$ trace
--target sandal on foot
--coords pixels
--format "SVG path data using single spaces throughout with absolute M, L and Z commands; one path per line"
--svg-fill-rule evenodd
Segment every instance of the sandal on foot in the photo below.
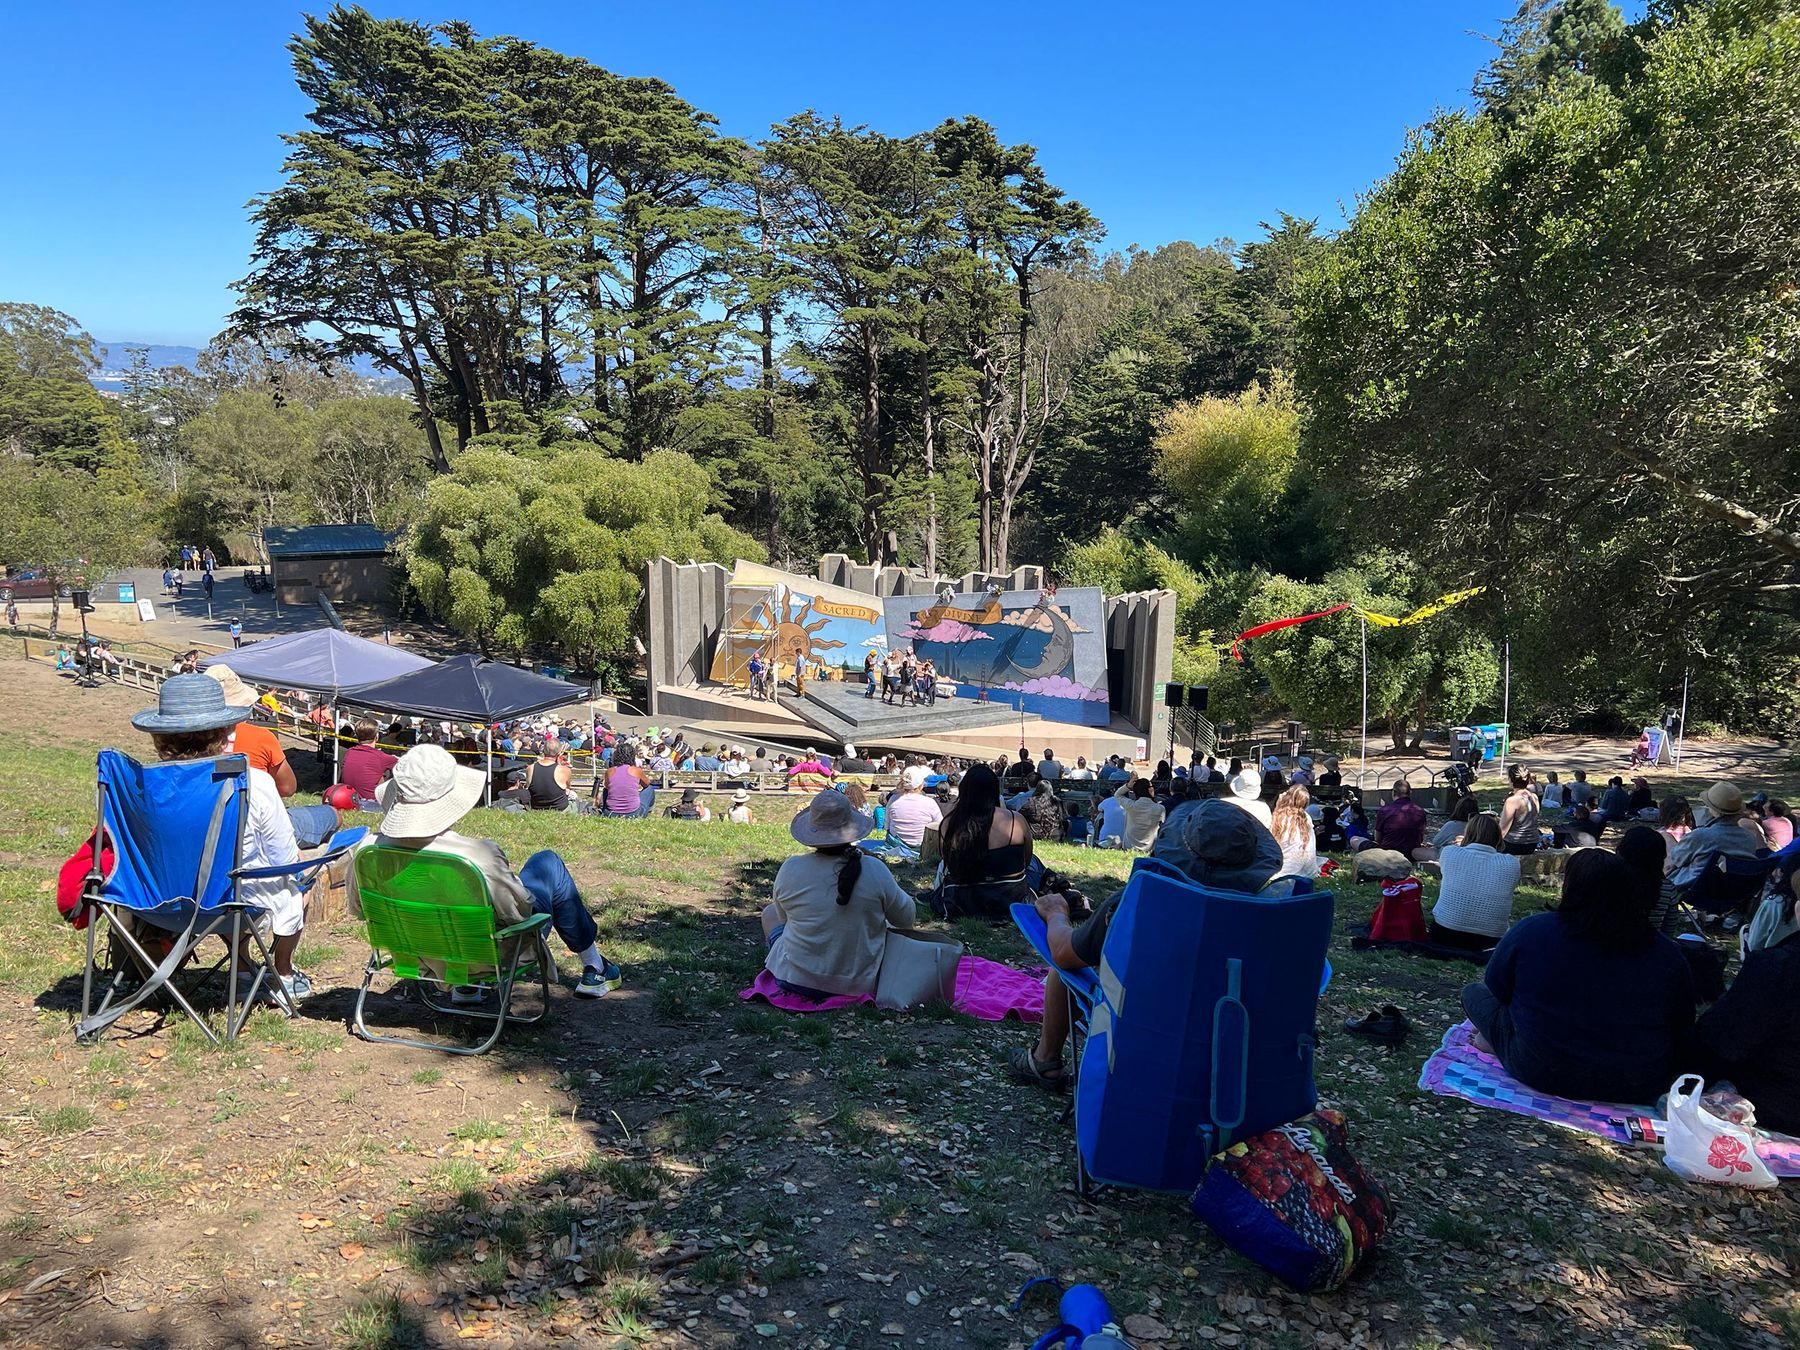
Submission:
M 1068 1087 L 1069 1075 L 1060 1061 L 1047 1065 L 1037 1060 L 1031 1047 L 1016 1047 L 1007 1056 L 1007 1070 L 1015 1080 L 1025 1084 L 1034 1085 L 1054 1093 L 1064 1092 Z

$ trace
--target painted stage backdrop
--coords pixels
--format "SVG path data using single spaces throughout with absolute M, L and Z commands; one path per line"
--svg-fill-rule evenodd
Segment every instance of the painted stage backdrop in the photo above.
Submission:
M 887 642 L 879 598 L 743 560 L 737 562 L 727 589 L 726 621 L 715 648 L 710 677 L 717 682 L 747 685 L 750 656 L 758 653 L 784 678 L 791 677 L 796 657 L 806 660 L 809 673 L 816 676 L 822 668 L 832 668 L 860 679 L 868 651 L 884 654 Z
M 1050 594 L 1037 591 L 961 594 L 942 599 L 914 596 L 885 598 L 886 640 L 893 650 L 913 649 L 920 657 L 932 659 L 939 673 L 955 681 L 959 698 L 986 699 L 1004 707 L 1022 709 L 1048 719 L 1102 727 L 1109 722 L 1102 592 L 1097 588 L 1066 588 Z

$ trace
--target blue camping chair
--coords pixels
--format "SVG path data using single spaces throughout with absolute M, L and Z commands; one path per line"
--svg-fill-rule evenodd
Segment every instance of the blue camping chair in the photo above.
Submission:
M 265 986 L 290 1014 L 294 1011 L 273 976 L 269 950 L 255 924 L 264 911 L 238 894 L 240 881 L 291 876 L 304 891 L 323 867 L 338 858 L 367 832 L 363 826 L 336 832 L 323 854 L 288 865 L 248 869 L 241 864 L 248 786 L 248 765 L 243 755 L 144 765 L 115 750 L 102 750 L 98 756 L 97 800 L 99 827 L 115 858 L 110 873 L 102 875 L 99 849 L 82 895 L 88 921 L 79 1040 L 91 1041 L 126 1012 L 166 995 L 216 1044 L 220 1041 L 189 999 L 199 984 L 228 967 L 225 1041 L 235 1039 Z M 206 937 L 217 935 L 227 951 L 183 990 L 174 980 Z M 107 918 L 113 946 L 110 975 L 96 1007 L 94 997 L 99 918 Z M 247 989 L 239 986 L 240 951 L 246 938 L 261 956 Z
M 1723 854 L 1711 854 L 1704 859 L 1704 871 L 1683 889 L 1678 899 L 1691 907 L 1699 924 L 1731 914 L 1745 915 L 1754 909 L 1771 874 L 1778 866 L 1778 855 L 1764 851 L 1753 857 L 1741 857 Z
M 1333 922 L 1333 896 L 1300 879 L 1289 896 L 1268 898 L 1204 888 L 1159 859 L 1139 858 L 1112 919 L 1098 970 L 1059 973 L 1075 1004 L 1072 1025 L 1087 1021 L 1086 1041 L 1077 1048 L 1073 1108 L 1076 1126 L 1078 1192 L 1086 1194 L 1092 1181 L 1187 1194 L 1198 1183 L 1210 1158 L 1233 1143 L 1298 1118 L 1316 1107 L 1313 1067 L 1317 1002 L 1331 976 L 1326 954 Z M 1014 905 L 1014 920 L 1043 957 L 1052 962 L 1041 917 L 1031 905 Z

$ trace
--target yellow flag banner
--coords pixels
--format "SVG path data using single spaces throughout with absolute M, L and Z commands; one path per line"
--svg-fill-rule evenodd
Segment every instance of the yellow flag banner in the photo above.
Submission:
M 1405 617 L 1398 618 L 1369 611 L 1358 609 L 1359 615 L 1370 624 L 1379 627 L 1398 627 L 1419 623 L 1484 592 L 1485 585 L 1446 594 L 1420 607 Z

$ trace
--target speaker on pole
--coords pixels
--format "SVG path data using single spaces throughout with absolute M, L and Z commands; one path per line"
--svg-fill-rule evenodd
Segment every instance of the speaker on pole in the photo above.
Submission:
M 1208 706 L 1209 687 L 1205 685 L 1189 685 L 1186 690 L 1186 706 L 1190 709 L 1201 712 L 1206 711 Z
M 80 613 L 93 612 L 93 607 L 90 603 L 90 591 L 86 589 L 76 589 L 71 591 L 71 601 L 74 608 Z
M 1165 685 L 1165 706 L 1173 710 L 1187 705 L 1186 701 L 1189 693 L 1189 686 L 1181 683 L 1170 682 Z

